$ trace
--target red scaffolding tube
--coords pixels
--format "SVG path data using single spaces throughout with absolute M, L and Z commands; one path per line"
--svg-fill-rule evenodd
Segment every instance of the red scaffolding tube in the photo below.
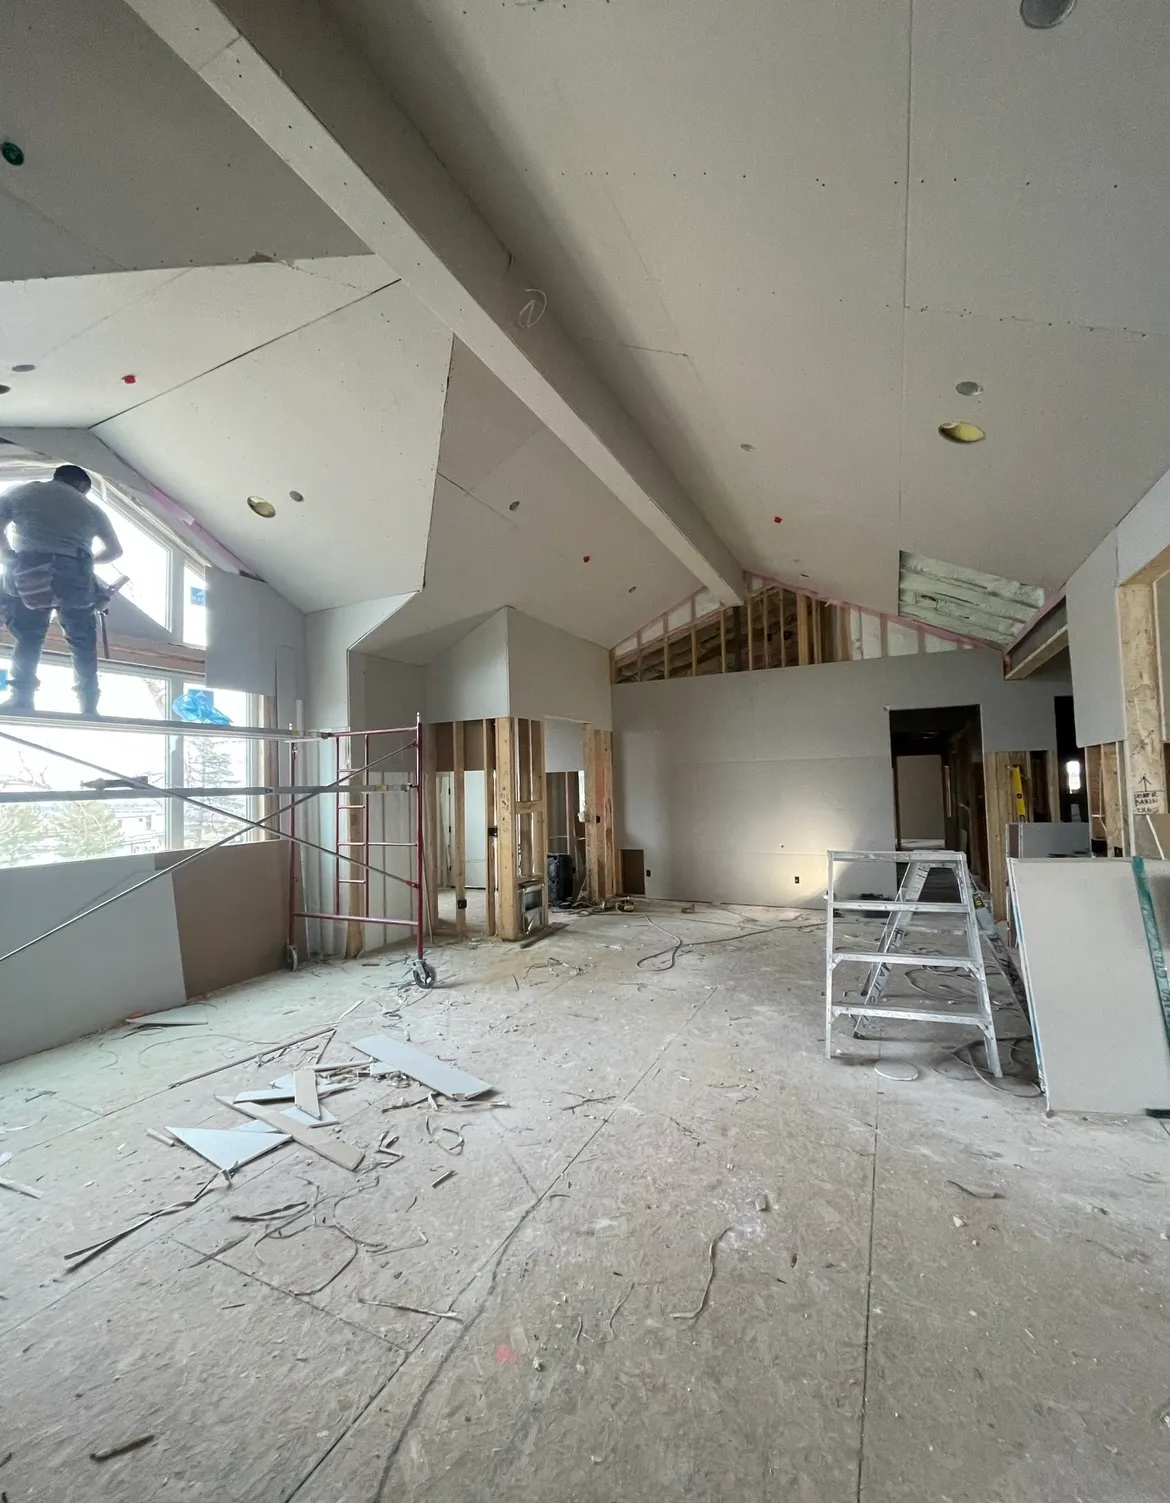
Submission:
M 316 739 L 335 744 L 337 760 L 333 831 L 333 912 L 298 909 L 296 807 L 289 809 L 290 854 L 288 944 L 290 964 L 297 964 L 296 929 L 299 921 L 317 920 L 412 929 L 415 934 L 415 974 L 421 985 L 433 985 L 434 973 L 424 958 L 423 749 L 421 719 L 412 726 L 319 732 Z M 370 737 L 407 736 L 394 755 L 413 753 L 413 779 L 394 788 L 367 787 L 363 779 L 370 764 Z M 370 840 L 370 793 L 381 796 L 397 790 L 413 800 L 413 837 L 405 841 Z M 389 880 L 400 882 L 411 891 L 412 918 L 392 918 L 370 914 L 370 877 L 374 870 Z M 406 876 L 371 867 L 370 854 L 373 849 L 405 849 L 413 852 Z M 295 740 L 290 745 L 290 785 L 298 786 L 299 745 Z M 358 834 L 343 833 L 343 816 L 353 813 L 361 816 Z M 359 888 L 364 902 L 353 901 Z M 344 888 L 348 901 L 341 902 Z M 351 854 L 360 849 L 360 858 Z

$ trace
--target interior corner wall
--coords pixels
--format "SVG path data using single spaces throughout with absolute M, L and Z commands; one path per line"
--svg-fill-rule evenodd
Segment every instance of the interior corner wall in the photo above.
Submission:
M 616 830 L 619 846 L 644 851 L 648 896 L 786 906 L 819 906 L 824 893 L 827 849 L 892 850 L 896 842 L 889 710 L 979 704 L 985 751 L 1056 748 L 1054 697 L 1071 691 L 1066 681 L 1005 683 L 999 652 L 974 650 L 616 686 L 613 690 Z M 873 868 L 846 876 L 843 896 L 876 889 Z
M 1081 748 L 1125 739 L 1124 706 L 1117 607 L 1118 561 L 1118 536 L 1112 532 L 1067 582 L 1065 595 L 1077 741 Z
M 306 727 L 312 729 L 333 729 L 348 726 L 350 717 L 349 693 L 350 683 L 348 652 L 355 644 L 412 598 L 412 594 L 402 594 L 309 613 L 305 616 L 306 667 Z
M 510 608 L 507 612 L 507 638 L 510 715 L 539 720 L 551 717 L 581 722 L 606 731 L 613 728 L 609 654 L 604 648 Z
M 207 571 L 207 606 L 208 634 L 205 675 L 208 687 L 271 696 L 277 700 L 277 725 L 295 724 L 295 701 L 306 699 L 307 685 L 305 615 L 265 582 L 244 575 L 213 568 Z
M 510 611 L 501 609 L 456 642 L 427 665 L 425 718 L 428 723 L 494 718 L 520 713 L 511 707 L 508 638 Z

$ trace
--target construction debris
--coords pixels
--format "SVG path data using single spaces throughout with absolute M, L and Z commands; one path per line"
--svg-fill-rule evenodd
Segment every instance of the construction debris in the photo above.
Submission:
M 151 1443 L 155 1438 L 153 1434 L 147 1434 L 106 1449 L 92 1451 L 88 1454 L 93 1462 L 103 1462 L 129 1453 L 142 1448 Z
M 947 1179 L 946 1183 L 957 1189 L 962 1193 L 972 1198 L 988 1200 L 1002 1199 L 1006 1198 L 1003 1193 L 997 1190 L 970 1188 L 952 1179 Z
M 364 1156 L 363 1151 L 339 1140 L 331 1140 L 312 1127 L 305 1126 L 290 1114 L 275 1111 L 268 1107 L 249 1102 L 234 1101 L 224 1097 L 217 1097 L 221 1104 L 254 1118 L 279 1132 L 285 1132 L 299 1142 L 340 1167 L 353 1171 L 359 1166 Z
M 435 1180 L 432 1182 L 431 1189 L 437 1188 L 455 1176 L 456 1172 L 454 1169 L 448 1169 Z
M 452 1311 L 442 1312 L 406 1304 L 373 1299 L 358 1295 L 358 1299 L 361 1303 L 434 1318 L 454 1320 L 459 1323 L 463 1323 L 464 1317 Z
M 728 1225 L 710 1242 L 708 1250 L 709 1271 L 700 1302 L 694 1311 L 671 1313 L 670 1318 L 680 1320 L 696 1320 L 705 1310 L 715 1274 L 717 1247 L 731 1229 Z
M 192 1004 L 150 1013 L 133 1014 L 125 1020 L 127 1026 L 136 1030 L 154 1027 L 206 1026 L 209 1020 L 207 1012 Z
M 354 1046 L 394 1070 L 441 1094 L 457 1099 L 473 1098 L 490 1092 L 493 1088 L 490 1084 L 432 1057 L 408 1043 L 393 1039 L 385 1035 L 378 1035 L 356 1041 Z
M 83 1248 L 64 1254 L 65 1261 L 70 1265 L 65 1272 L 71 1273 L 136 1231 L 159 1217 L 177 1213 L 193 1206 L 218 1182 L 218 1174 L 205 1184 L 190 1198 L 145 1214 L 129 1226 L 107 1238 Z
M 295 1106 L 310 1118 L 321 1118 L 321 1110 L 319 1102 L 316 1075 L 313 1068 L 299 1068 L 293 1073 Z
M 175 1139 L 229 1175 L 245 1165 L 290 1141 L 291 1134 L 269 1129 L 261 1124 L 240 1124 L 230 1129 L 171 1127 L 167 1129 Z
M 13 1191 L 32 1198 L 43 1198 L 43 1192 L 21 1182 L 5 1177 L 0 1177 L 0 1187 Z

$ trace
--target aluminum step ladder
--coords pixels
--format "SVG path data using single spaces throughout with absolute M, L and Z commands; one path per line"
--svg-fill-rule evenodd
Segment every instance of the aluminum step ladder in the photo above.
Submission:
M 835 1018 L 885 1018 L 979 1028 L 985 1040 L 988 1065 L 994 1077 L 1002 1076 L 991 1001 L 980 941 L 973 886 L 964 853 L 952 851 L 926 850 L 910 852 L 828 851 L 827 902 L 825 1055 L 833 1057 L 832 1029 Z M 964 1009 L 884 1003 L 886 989 L 894 966 L 965 972 L 975 983 L 974 1005 Z M 837 866 L 857 862 L 880 862 L 906 865 L 895 899 L 836 899 Z M 958 919 L 966 941 L 966 949 L 956 954 L 921 954 L 901 948 L 916 916 L 943 915 Z M 835 946 L 835 915 L 842 912 L 888 915 L 877 950 L 838 950 Z M 834 976 L 841 964 L 866 964 L 868 968 L 857 1002 L 834 1001 Z M 940 868 L 953 873 L 960 897 L 957 902 L 922 901 L 921 895 L 931 869 Z

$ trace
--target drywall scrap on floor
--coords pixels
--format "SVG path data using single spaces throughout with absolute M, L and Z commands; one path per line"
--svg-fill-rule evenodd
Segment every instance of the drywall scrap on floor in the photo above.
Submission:
M 353 1046 L 394 1070 L 441 1094 L 457 1099 L 468 1099 L 488 1093 L 493 1089 L 490 1084 L 430 1056 L 409 1044 L 383 1035 L 357 1040 Z
M 1133 873 L 1129 861 L 1076 858 L 1060 860 L 1008 860 L 1009 877 L 1017 911 L 1021 956 L 1048 1105 L 1051 1110 L 1131 1113 L 1170 1108 L 1170 1055 Z M 1148 862 L 1147 871 L 1152 891 L 1164 896 L 1170 884 L 1170 863 Z

